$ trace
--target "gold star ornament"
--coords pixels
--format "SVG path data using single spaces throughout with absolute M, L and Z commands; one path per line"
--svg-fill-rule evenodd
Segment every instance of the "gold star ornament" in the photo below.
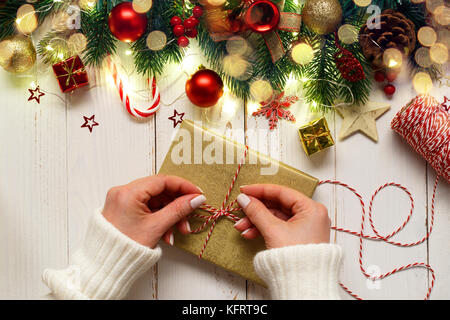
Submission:
M 361 132 L 376 142 L 378 141 L 378 134 L 376 124 L 376 119 L 378 118 L 390 109 L 390 104 L 368 101 L 365 105 L 357 106 L 352 105 L 352 106 L 337 107 L 337 112 L 343 119 L 339 135 L 339 139 L 342 140 L 356 132 Z

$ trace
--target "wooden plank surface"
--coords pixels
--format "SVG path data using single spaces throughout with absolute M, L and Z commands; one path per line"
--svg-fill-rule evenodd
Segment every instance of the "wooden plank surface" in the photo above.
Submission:
M 380 142 L 376 144 L 359 134 L 342 141 L 336 141 L 335 147 L 308 158 L 301 148 L 296 128 L 319 115 L 309 113 L 307 106 L 301 101 L 292 108 L 298 120 L 295 125 L 282 121 L 276 131 L 267 132 L 267 121 L 249 116 L 249 106 L 236 99 L 224 99 L 224 106 L 211 110 L 202 110 L 191 105 L 183 94 L 184 80 L 198 63 L 195 48 L 189 62 L 180 68 L 173 66 L 161 80 L 163 104 L 156 117 L 147 121 L 135 121 L 125 112 L 115 89 L 107 84 L 107 72 L 89 70 L 92 89 L 81 89 L 70 95 L 61 94 L 52 73 L 32 70 L 27 77 L 17 77 L 0 70 L 0 91 L 2 99 L 0 126 L 0 298 L 38 298 L 47 291 L 41 280 L 41 271 L 47 267 L 62 268 L 69 262 L 69 256 L 79 244 L 84 234 L 89 217 L 95 209 L 102 206 L 107 190 L 112 186 L 127 183 L 133 179 L 157 172 L 167 151 L 175 131 L 169 118 L 175 110 L 185 113 L 185 119 L 193 119 L 222 134 L 243 143 L 245 128 L 249 146 L 321 179 L 339 179 L 356 187 L 368 202 L 373 191 L 384 182 L 395 181 L 405 185 L 414 194 L 416 210 L 407 227 L 395 239 L 407 242 L 416 240 L 424 235 L 429 221 L 434 172 L 406 143 L 389 128 L 391 118 L 415 94 L 406 75 L 397 80 L 397 93 L 391 101 L 392 109 L 377 121 Z M 259 299 L 268 297 L 267 291 L 225 271 L 174 248 L 163 245 L 164 255 L 160 262 L 133 287 L 129 297 L 144 299 Z M 449 250 L 449 183 L 442 182 L 438 188 L 435 225 L 431 238 L 424 244 L 411 248 L 399 248 L 376 242 L 365 241 L 364 265 L 374 272 L 385 272 L 396 266 L 417 261 L 429 262 L 436 271 L 437 281 L 432 299 L 448 299 L 450 281 L 447 272 L 450 265 L 446 254 Z M 357 258 L 359 240 L 355 237 L 339 233 L 331 238 L 343 246 L 345 255 L 340 278 L 364 298 L 423 298 L 430 282 L 430 276 L 426 271 L 418 269 L 402 272 L 378 283 L 368 283 L 360 273 Z M 313 198 L 327 205 L 332 222 L 340 226 L 358 230 L 361 219 L 361 211 L 357 200 L 351 193 L 332 186 L 320 186 Z M 382 234 L 389 233 L 404 220 L 408 212 L 409 200 L 401 191 L 389 189 L 380 193 L 374 207 L 374 222 Z M 27 101 L 32 80 L 47 92 L 39 104 Z M 341 119 L 331 112 L 326 118 L 335 137 L 339 131 Z M 91 134 L 87 128 L 81 128 L 84 116 L 93 116 L 99 124 Z M 134 76 L 129 83 L 137 90 L 145 88 L 145 80 Z M 380 90 L 375 90 L 372 100 L 387 101 Z M 444 87 L 432 92 L 440 100 L 448 88 Z

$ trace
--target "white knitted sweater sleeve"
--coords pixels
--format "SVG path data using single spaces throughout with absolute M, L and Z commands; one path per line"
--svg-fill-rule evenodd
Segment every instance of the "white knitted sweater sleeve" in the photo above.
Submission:
M 298 245 L 262 251 L 255 256 L 254 263 L 256 271 L 269 287 L 271 295 L 273 299 L 340 299 L 338 283 L 338 274 L 342 253 L 341 248 L 336 244 L 318 244 Z
M 81 247 L 74 253 L 69 267 L 63 270 L 45 270 L 43 274 L 43 280 L 50 289 L 54 298 L 59 299 L 120 299 L 125 297 L 131 286 L 138 278 L 157 262 L 161 255 L 160 247 L 151 249 L 132 240 L 118 230 L 103 217 L 99 209 L 91 219 L 86 235 Z

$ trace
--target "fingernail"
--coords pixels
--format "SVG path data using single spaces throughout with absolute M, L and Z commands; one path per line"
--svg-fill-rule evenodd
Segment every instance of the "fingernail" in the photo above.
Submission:
M 191 229 L 189 221 L 186 220 L 185 222 L 186 228 L 187 229 L 189 233 L 191 233 Z
M 190 203 L 192 209 L 196 209 L 202 205 L 205 202 L 206 198 L 204 195 L 199 195 L 191 200 Z
M 241 193 L 241 194 L 238 195 L 237 200 L 237 201 L 241 208 L 245 209 L 247 207 L 251 200 L 250 199 L 247 195 Z
M 242 223 L 244 219 L 243 217 L 242 219 L 241 219 L 234 224 L 234 227 L 236 227 Z
M 172 247 L 174 243 L 174 237 L 173 233 L 171 233 L 169 238 L 169 242 Z
M 198 190 L 202 193 L 204 193 L 204 192 L 200 187 L 196 186 Z
M 247 229 L 241 233 L 242 236 L 249 232 L 251 229 L 252 228 L 249 228 Z
M 241 189 L 247 186 L 248 185 L 241 185 L 240 188 Z

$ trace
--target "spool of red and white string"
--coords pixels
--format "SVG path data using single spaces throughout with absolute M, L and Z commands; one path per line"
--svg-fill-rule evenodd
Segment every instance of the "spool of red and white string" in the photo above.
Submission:
M 137 118 L 145 118 L 149 117 L 155 113 L 160 107 L 160 95 L 159 90 L 157 86 L 155 77 L 148 79 L 148 83 L 151 88 L 150 106 L 148 107 L 146 106 L 142 108 L 132 105 L 130 99 L 129 94 L 125 92 L 124 87 L 123 81 L 118 72 L 117 67 L 113 60 L 111 56 L 108 56 L 107 61 L 107 65 L 111 73 L 116 87 L 120 96 L 120 98 L 129 114 Z
M 450 183 L 450 113 L 430 95 L 425 95 L 416 97 L 395 116 L 391 123 L 391 128 L 405 139 L 418 153 L 422 155 L 435 170 Z

